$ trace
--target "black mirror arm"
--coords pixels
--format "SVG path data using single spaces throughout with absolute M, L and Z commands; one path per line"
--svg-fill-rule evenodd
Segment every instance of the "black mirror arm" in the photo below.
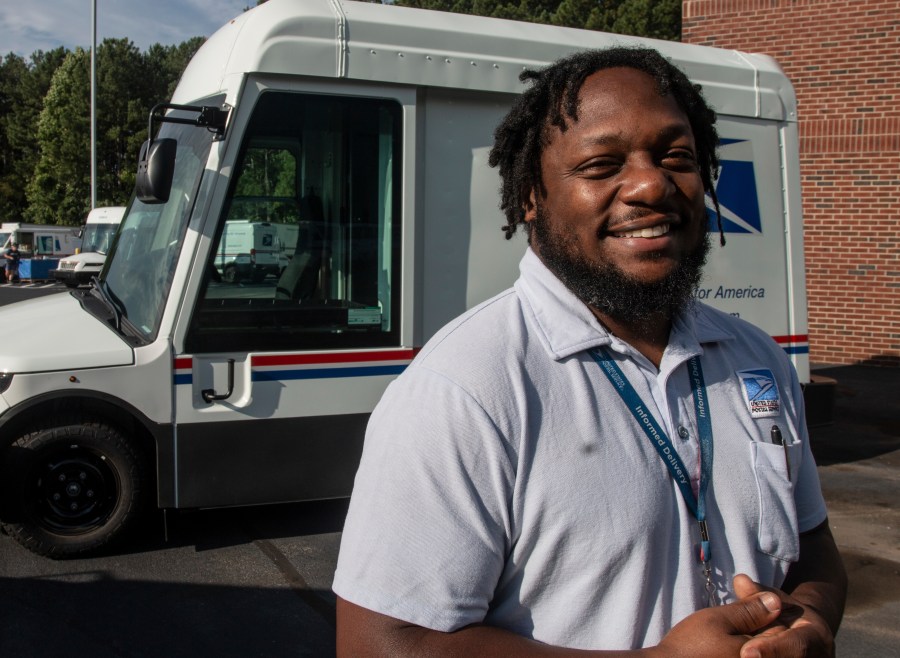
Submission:
M 210 128 L 215 131 L 217 139 L 221 139 L 224 134 L 229 112 L 220 108 L 211 106 L 195 106 L 166 103 L 159 103 L 151 109 L 148 122 L 148 139 L 152 139 L 153 133 L 152 125 L 155 116 L 159 122 L 184 124 Z M 169 109 L 197 112 L 197 117 L 192 119 L 166 116 L 160 112 Z

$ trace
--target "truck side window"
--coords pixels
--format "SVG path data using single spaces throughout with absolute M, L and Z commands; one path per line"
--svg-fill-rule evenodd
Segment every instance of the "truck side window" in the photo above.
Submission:
M 231 182 L 186 344 L 188 352 L 211 352 L 380 347 L 399 345 L 400 256 L 400 140 L 401 108 L 397 102 L 383 99 L 341 97 L 270 91 L 261 95 L 248 126 Z

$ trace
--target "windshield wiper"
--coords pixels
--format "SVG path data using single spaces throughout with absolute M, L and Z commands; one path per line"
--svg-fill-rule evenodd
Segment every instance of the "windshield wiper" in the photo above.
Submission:
M 115 321 L 114 325 L 116 330 L 121 333 L 121 326 L 124 309 L 122 303 L 109 288 L 105 281 L 100 281 L 97 276 L 92 276 L 91 281 L 92 289 L 105 305 L 112 311 Z

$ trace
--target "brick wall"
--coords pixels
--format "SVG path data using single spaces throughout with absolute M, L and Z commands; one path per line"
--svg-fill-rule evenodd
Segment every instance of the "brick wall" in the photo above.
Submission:
M 683 5 L 683 42 L 764 53 L 774 56 L 794 84 L 798 99 L 811 362 L 817 363 L 869 363 L 900 366 L 900 126 L 900 0 L 684 0 Z

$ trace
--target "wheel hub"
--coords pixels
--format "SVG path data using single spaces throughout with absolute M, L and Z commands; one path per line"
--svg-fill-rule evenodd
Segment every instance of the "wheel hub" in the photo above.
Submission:
M 89 530 L 103 524 L 113 511 L 118 489 L 116 474 L 102 455 L 74 446 L 61 453 L 57 452 L 46 457 L 36 469 L 33 485 L 37 490 L 37 517 L 41 524 L 56 531 L 75 534 Z

